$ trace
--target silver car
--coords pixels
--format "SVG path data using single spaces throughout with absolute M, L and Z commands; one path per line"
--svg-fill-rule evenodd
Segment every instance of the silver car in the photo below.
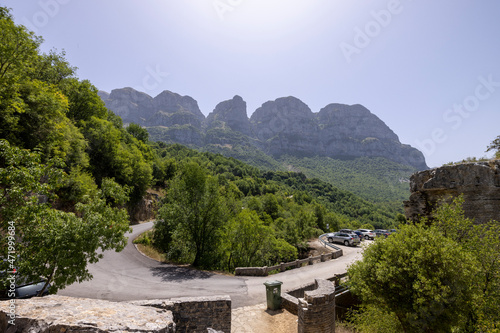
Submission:
M 359 244 L 360 244 L 360 238 L 355 234 L 350 234 L 342 232 L 337 232 L 335 233 L 331 233 L 327 235 L 327 240 L 332 243 L 338 243 L 343 244 L 346 246 L 355 246 Z
M 365 239 L 369 239 L 374 240 L 376 236 L 376 235 L 372 230 L 366 229 L 359 229 L 355 231 L 360 231 Z

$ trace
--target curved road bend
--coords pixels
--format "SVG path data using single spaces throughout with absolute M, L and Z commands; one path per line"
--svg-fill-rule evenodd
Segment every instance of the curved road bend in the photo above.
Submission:
M 60 295 L 119 301 L 155 299 L 166 299 L 170 298 L 227 295 L 231 297 L 233 308 L 264 303 L 266 300 L 264 282 L 270 280 L 278 280 L 283 282 L 282 290 L 287 291 L 312 282 L 317 278 L 329 278 L 336 274 L 344 273 L 348 265 L 361 257 L 361 248 L 342 247 L 344 255 L 337 259 L 280 273 L 267 277 L 240 277 L 228 276 L 160 263 L 145 256 L 137 251 L 132 241 L 135 237 L 154 226 L 152 222 L 132 226 L 133 232 L 127 235 L 129 239 L 127 245 L 122 252 L 104 251 L 104 256 L 98 263 L 89 265 L 89 270 L 93 276 L 92 280 L 74 284 L 58 292 Z

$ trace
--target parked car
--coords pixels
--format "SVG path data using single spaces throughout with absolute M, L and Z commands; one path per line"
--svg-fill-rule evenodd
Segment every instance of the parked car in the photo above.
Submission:
M 396 230 L 398 229 L 389 229 L 388 231 L 390 234 L 399 232 Z
M 361 233 L 363 238 L 368 240 L 369 239 L 373 240 L 376 236 L 376 235 L 372 230 L 366 229 L 358 229 L 356 231 Z
M 338 243 L 343 244 L 346 246 L 355 246 L 359 244 L 360 244 L 360 238 L 355 234 L 351 233 L 351 234 L 343 232 L 337 232 L 335 233 L 331 233 L 327 235 L 327 238 L 329 242 L 334 243 Z
M 358 231 L 359 230 L 354 230 L 352 233 L 357 235 L 360 239 L 361 240 L 365 239 L 365 238 L 362 232 Z
M 24 298 L 30 298 L 38 295 L 44 286 L 46 281 L 42 279 L 36 282 L 28 281 L 24 278 L 16 275 L 15 283 L 15 287 L 13 291 L 10 288 L 10 286 L 3 283 L 0 284 L 0 299 L 8 299 L 17 298 L 15 299 Z M 42 296 L 45 296 L 49 294 L 48 290 L 50 287 L 50 283 L 45 290 Z M 7 273 L 1 270 L 0 275 L 1 278 L 5 278 Z M 2 280 L 8 284 L 8 280 L 3 280 Z
M 337 232 L 340 232 L 350 234 L 356 234 L 360 239 L 361 241 L 364 237 L 361 233 L 356 230 L 346 229 L 342 229 Z
M 15 299 L 25 298 L 29 298 L 37 296 L 44 286 L 46 281 L 39 281 L 41 282 L 28 283 L 24 283 L 16 284 L 15 291 Z M 0 293 L 0 299 L 13 298 L 9 294 L 9 290 L 2 290 Z M 50 283 L 49 285 L 41 296 L 45 296 L 49 294 L 48 290 L 50 287 Z
M 374 230 L 375 235 L 376 233 L 376 237 L 382 237 L 382 236 L 386 238 L 387 237 L 391 234 L 386 230 L 382 229 L 376 229 L 377 230 Z

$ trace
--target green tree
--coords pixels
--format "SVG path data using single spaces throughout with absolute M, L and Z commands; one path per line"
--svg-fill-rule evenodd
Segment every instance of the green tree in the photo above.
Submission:
M 172 254 L 181 246 L 193 256 L 192 265 L 202 267 L 212 267 L 219 259 L 219 248 L 224 225 L 230 217 L 229 215 L 228 202 L 232 198 L 225 198 L 221 196 L 217 178 L 207 174 L 205 169 L 195 163 L 191 162 L 185 165 L 178 176 L 171 183 L 166 197 L 159 212 L 159 217 L 155 225 L 154 237 L 156 246 Z
M 225 249 L 228 265 L 228 270 L 232 270 L 236 267 L 247 267 L 263 265 L 262 258 L 266 246 L 270 241 L 270 237 L 274 238 L 273 231 L 271 227 L 265 225 L 259 217 L 256 212 L 244 208 L 240 213 L 230 220 L 227 226 L 225 234 Z
M 364 250 L 363 259 L 353 264 L 348 270 L 352 292 L 360 297 L 366 309 L 355 317 L 359 330 L 370 332 L 387 332 L 389 326 L 397 332 L 451 332 L 453 328 L 459 328 L 464 326 L 472 306 L 471 301 L 475 291 L 471 283 L 477 273 L 477 263 L 474 257 L 460 246 L 457 242 L 445 237 L 435 228 L 428 229 L 420 225 L 407 225 L 402 227 L 398 233 L 386 239 L 378 240 Z M 375 311 L 387 315 L 369 320 L 368 316 L 372 316 Z M 397 318 L 397 324 L 386 323 L 394 318 Z
M 131 195 L 131 200 L 134 204 L 143 196 L 153 180 L 153 170 L 151 165 L 141 150 L 142 144 L 121 129 L 115 127 L 115 125 L 108 120 L 92 117 L 90 121 L 86 122 L 83 128 L 84 137 L 88 140 L 88 154 L 90 158 L 92 173 L 98 184 L 101 184 L 103 178 L 113 178 L 120 184 L 129 186 L 132 190 Z
M 68 99 L 69 104 L 68 106 L 67 117 L 78 124 L 81 121 L 89 121 L 93 117 L 100 119 L 106 119 L 108 115 L 108 111 L 103 101 L 98 95 L 98 89 L 87 80 L 80 81 L 75 78 L 67 78 L 58 85 Z
M 493 150 L 495 153 L 496 158 L 500 158 L 500 136 L 499 136 L 494 140 L 493 140 L 491 144 L 488 147 L 486 151 L 488 152 Z
M 42 41 L 40 37 L 35 36 L 33 32 L 29 32 L 24 26 L 19 25 L 15 25 L 12 17 L 8 9 L 0 6 L 0 84 L 4 83 L 8 80 L 13 81 L 19 75 L 25 75 L 25 71 L 32 71 L 31 63 L 38 53 L 38 48 Z
M 55 50 L 51 50 L 48 54 L 43 54 L 34 58 L 34 72 L 30 76 L 31 78 L 58 86 L 63 80 L 74 76 L 77 68 L 71 66 L 65 58 L 65 50 L 58 54 Z
M 40 154 L 31 152 L 10 146 L 6 140 L 0 140 L 0 234 L 10 236 L 1 238 L 2 257 L 12 260 L 13 265 L 19 268 L 20 273 L 24 279 L 34 281 L 41 277 L 47 280 L 44 290 L 50 282 L 53 292 L 77 281 L 83 281 L 92 278 L 86 266 L 97 261 L 103 256 L 96 251 L 110 249 L 121 250 L 126 244 L 125 232 L 129 230 L 127 212 L 122 209 L 114 208 L 108 204 L 102 191 L 90 188 L 87 195 L 75 205 L 75 212 L 67 212 L 53 208 L 58 200 L 55 195 L 58 185 L 64 183 L 66 176 L 59 163 L 49 160 L 47 164 L 42 164 Z M 106 182 L 106 186 L 112 186 L 111 182 Z M 0 268 L 6 272 L 7 267 Z M 2 261 L 2 265 L 10 264 Z M 115 186 L 114 191 L 120 192 Z
M 473 255 L 478 263 L 478 272 L 473 281 L 474 286 L 479 289 L 472 301 L 473 306 L 467 317 L 468 321 L 466 327 L 466 332 L 477 332 L 490 331 L 494 328 L 500 329 L 500 239 L 498 236 L 500 233 L 500 223 L 493 221 L 483 224 L 474 224 L 473 220 L 465 217 L 462 206 L 464 202 L 463 196 L 459 196 L 449 203 L 442 202 L 434 213 L 434 223 L 436 227 L 442 234 L 458 243 L 468 252 Z
M 147 130 L 138 124 L 132 123 L 126 127 L 127 132 L 140 141 L 147 143 L 149 139 L 149 134 Z

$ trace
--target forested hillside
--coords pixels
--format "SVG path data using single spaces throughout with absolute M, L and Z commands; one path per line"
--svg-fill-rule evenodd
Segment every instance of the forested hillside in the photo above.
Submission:
M 279 161 L 290 168 L 304 173 L 309 177 L 316 177 L 324 181 L 329 182 L 342 189 L 348 190 L 370 201 L 381 203 L 392 203 L 401 206 L 401 202 L 409 197 L 409 177 L 417 171 L 415 168 L 396 163 L 381 157 L 363 157 L 347 159 L 336 159 L 325 157 L 303 158 L 297 158 L 293 156 L 283 156 Z
M 277 159 L 265 154 L 260 150 L 250 145 L 237 145 L 229 147 L 218 145 L 206 145 L 203 150 L 217 153 L 237 159 L 263 170 L 278 171 L 289 171 L 302 172 L 309 178 L 318 178 L 339 188 L 353 193 L 369 201 L 386 205 L 402 212 L 402 201 L 407 200 L 409 196 L 409 177 L 418 170 L 408 165 L 399 164 L 382 157 L 335 158 L 318 156 L 310 157 L 302 157 L 290 155 L 284 155 Z

